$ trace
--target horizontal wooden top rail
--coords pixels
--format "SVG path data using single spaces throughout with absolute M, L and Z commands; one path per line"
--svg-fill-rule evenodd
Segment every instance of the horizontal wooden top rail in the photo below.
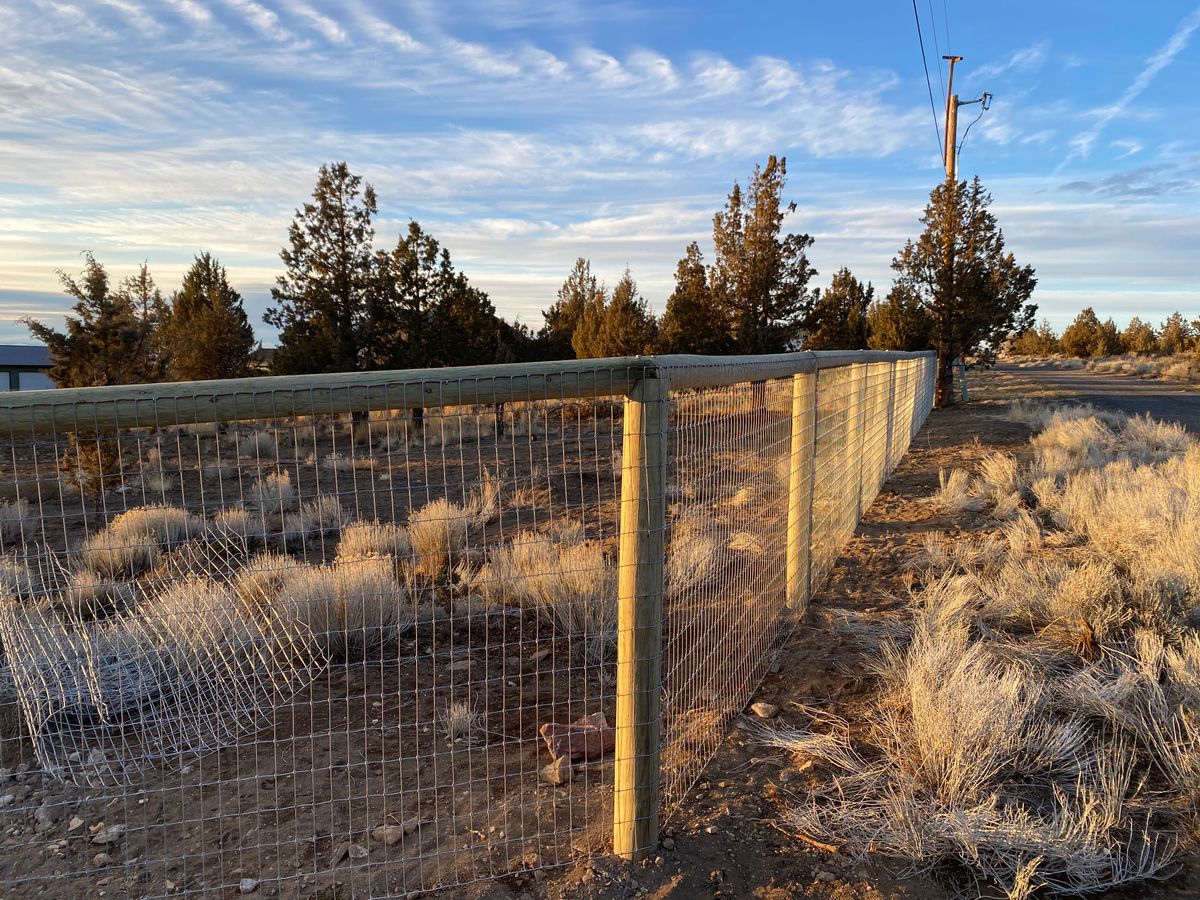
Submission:
M 673 389 L 715 387 L 774 378 L 858 363 L 895 361 L 929 354 L 874 351 L 829 351 L 750 356 L 665 355 L 406 370 L 370 371 L 26 391 L 0 393 L 0 435 L 92 431 L 393 409 L 501 403 L 526 400 L 577 399 L 624 395 L 651 372 L 668 376 Z

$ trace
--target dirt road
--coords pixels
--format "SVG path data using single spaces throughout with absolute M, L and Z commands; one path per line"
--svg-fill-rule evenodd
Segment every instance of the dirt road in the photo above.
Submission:
M 1100 408 L 1131 414 L 1147 414 L 1157 419 L 1180 423 L 1191 431 L 1200 433 L 1200 391 L 1178 383 L 1145 379 L 1127 375 L 1100 373 L 1084 370 L 1063 370 L 1046 367 L 1020 367 L 1001 363 L 995 367 L 997 372 L 1009 372 L 1037 382 L 1068 400 L 1086 402 Z

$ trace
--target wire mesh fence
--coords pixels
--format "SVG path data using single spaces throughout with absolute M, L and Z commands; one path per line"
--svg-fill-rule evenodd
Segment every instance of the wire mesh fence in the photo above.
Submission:
M 627 851 L 635 854 L 679 802 L 768 666 L 771 652 L 925 418 L 932 398 L 932 359 L 906 354 L 794 355 L 766 358 L 653 358 L 25 393 L 2 399 L 0 425 L 9 440 L 0 468 L 0 841 L 0 881 L 7 895 L 110 892 L 147 898 L 263 889 L 287 895 L 395 896 L 543 869 L 609 850 L 632 816 L 645 820 Z

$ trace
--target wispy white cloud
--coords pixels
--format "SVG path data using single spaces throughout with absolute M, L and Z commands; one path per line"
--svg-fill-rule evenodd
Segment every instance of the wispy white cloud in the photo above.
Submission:
M 1200 5 L 1180 22 L 1168 40 L 1153 56 L 1148 59 L 1141 70 L 1115 103 L 1096 111 L 1095 120 L 1090 128 L 1076 135 L 1071 141 L 1071 151 L 1057 169 L 1056 174 L 1075 159 L 1087 157 L 1091 152 L 1099 136 L 1108 125 L 1126 112 L 1135 99 L 1141 95 L 1160 72 L 1172 63 L 1187 46 L 1192 35 L 1200 26 Z
M 292 35 L 281 23 L 277 13 L 254 0 L 224 0 L 227 6 L 237 13 L 256 31 L 264 37 L 276 41 L 284 41 L 292 39 Z
M 695 82 L 704 93 L 712 95 L 724 95 L 740 90 L 745 82 L 745 73 L 726 59 L 719 57 L 702 57 L 693 64 L 693 75 Z
M 1120 160 L 1132 156 L 1140 152 L 1145 146 L 1139 141 L 1131 139 L 1118 139 L 1110 142 L 1110 147 L 1122 151 L 1115 159 Z
M 167 4 L 180 15 L 196 24 L 205 25 L 212 21 L 212 13 L 205 7 L 194 0 L 166 0 Z
M 348 35 L 344 28 L 332 18 L 320 12 L 301 0 L 284 0 L 284 9 L 293 17 L 303 20 L 314 30 L 330 43 L 340 45 L 347 43 Z
M 974 74 L 977 78 L 993 78 L 1012 71 L 1024 72 L 1040 68 L 1045 62 L 1049 48 L 1049 41 L 1041 41 L 1030 46 L 1018 49 L 1011 53 L 1007 58 L 986 64 L 978 68 Z
M 621 87 L 632 83 L 633 77 L 627 72 L 618 59 L 611 55 L 593 47 L 580 48 L 576 55 L 578 64 L 599 83 L 607 87 Z

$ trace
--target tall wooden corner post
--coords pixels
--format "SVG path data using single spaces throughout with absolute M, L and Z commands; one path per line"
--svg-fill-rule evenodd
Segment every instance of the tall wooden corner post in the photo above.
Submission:
M 802 612 L 807 608 L 811 593 L 811 549 L 816 429 L 815 425 L 817 398 L 816 393 L 817 373 L 802 373 L 794 376 L 793 380 L 787 532 L 787 566 L 786 599 L 788 608 Z
M 620 535 L 618 574 L 618 643 L 616 734 L 613 852 L 627 860 L 638 861 L 654 850 L 657 844 L 660 782 L 662 615 L 665 539 L 665 473 L 668 421 L 668 380 L 650 371 L 628 394 L 624 406 L 623 461 L 621 479 Z

